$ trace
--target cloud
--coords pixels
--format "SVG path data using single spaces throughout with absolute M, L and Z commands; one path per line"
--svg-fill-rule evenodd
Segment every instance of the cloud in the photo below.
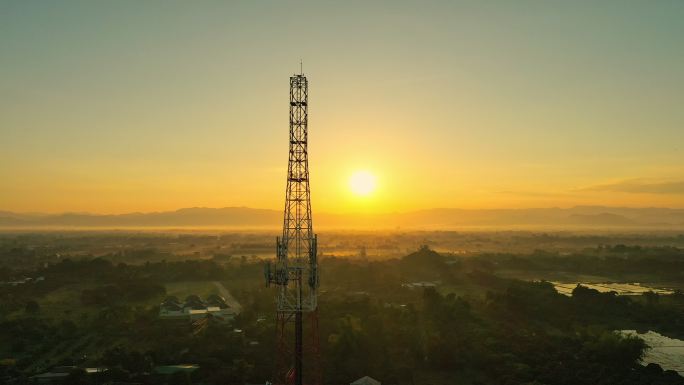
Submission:
M 684 194 L 684 181 L 656 181 L 641 179 L 633 179 L 613 183 L 598 185 L 582 189 L 585 191 L 600 191 L 619 192 L 641 194 Z
M 494 191 L 491 193 L 497 194 L 518 196 L 525 197 L 561 197 L 570 196 L 571 194 L 564 193 L 558 192 L 533 191 L 506 190 L 503 190 L 501 191 Z

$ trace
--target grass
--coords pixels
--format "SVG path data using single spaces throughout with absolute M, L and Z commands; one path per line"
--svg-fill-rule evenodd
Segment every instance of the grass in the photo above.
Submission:
M 96 286 L 95 284 L 75 284 L 61 287 L 47 294 L 38 301 L 41 308 L 41 313 L 45 316 L 53 318 L 72 318 L 65 315 L 74 315 L 76 310 L 80 313 L 87 313 L 91 314 L 96 312 L 95 309 L 83 306 L 81 302 L 81 294 L 83 290 L 90 289 Z

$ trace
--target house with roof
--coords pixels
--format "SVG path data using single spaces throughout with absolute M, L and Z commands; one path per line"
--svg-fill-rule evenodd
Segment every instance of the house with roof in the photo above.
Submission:
M 373 378 L 368 376 L 364 376 L 364 377 L 358 379 L 353 382 L 350 383 L 350 385 L 381 385 L 381 382 Z
M 224 298 L 216 294 L 211 294 L 206 301 L 197 295 L 191 295 L 187 296 L 184 302 L 180 302 L 176 296 L 168 296 L 160 305 L 159 317 L 163 319 L 177 319 L 193 321 L 199 319 L 211 317 L 219 321 L 228 322 L 234 319 L 236 312 L 226 302 Z

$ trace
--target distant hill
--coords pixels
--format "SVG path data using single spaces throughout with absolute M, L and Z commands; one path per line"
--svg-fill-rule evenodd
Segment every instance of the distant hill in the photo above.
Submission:
M 441 255 L 433 250 L 430 249 L 426 246 L 422 246 L 420 249 L 401 258 L 400 263 L 404 265 L 416 268 L 417 267 L 424 267 L 441 268 L 445 266 L 445 258 Z
M 479 210 L 473 209 L 440 208 L 402 213 L 363 215 L 314 213 L 314 222 L 317 227 L 338 228 L 366 228 L 447 229 L 490 227 L 506 228 L 523 227 L 539 228 L 550 227 L 574 229 L 580 228 L 625 228 L 684 229 L 684 209 L 656 208 L 631 208 L 596 206 L 579 206 L 570 208 L 498 209 Z M 174 211 L 109 215 L 82 213 L 47 214 L 0 211 L 0 228 L 111 228 L 152 227 L 210 227 L 279 228 L 282 222 L 282 211 L 241 207 L 219 208 L 185 208 Z
M 225 208 L 185 208 L 174 211 L 145 213 L 132 213 L 116 215 L 101 215 L 85 213 L 39 214 L 24 215 L 16 213 L 0 212 L 0 227 L 6 227 L 111 227 L 183 227 L 187 226 L 220 227 L 244 226 L 251 227 L 274 226 L 282 220 L 282 214 L 277 210 L 256 209 L 241 207 L 229 207 Z

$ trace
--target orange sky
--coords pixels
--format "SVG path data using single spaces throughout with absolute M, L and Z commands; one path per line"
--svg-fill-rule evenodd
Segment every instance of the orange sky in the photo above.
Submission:
M 474 3 L 311 3 L 297 8 L 281 3 L 166 3 L 162 12 L 154 2 L 73 2 L 55 3 L 6 2 L 0 10 L 0 98 L 0 210 L 46 212 L 85 211 L 105 213 L 169 210 L 192 206 L 281 208 L 284 197 L 287 145 L 288 76 L 298 70 L 300 57 L 310 82 L 310 156 L 313 209 L 332 212 L 385 212 L 437 207 L 488 208 L 599 205 L 684 207 L 684 109 L 680 108 L 684 92 L 684 2 L 619 4 L 510 2 Z M 359 169 L 375 174 L 378 189 L 363 198 L 350 193 L 349 177 Z

